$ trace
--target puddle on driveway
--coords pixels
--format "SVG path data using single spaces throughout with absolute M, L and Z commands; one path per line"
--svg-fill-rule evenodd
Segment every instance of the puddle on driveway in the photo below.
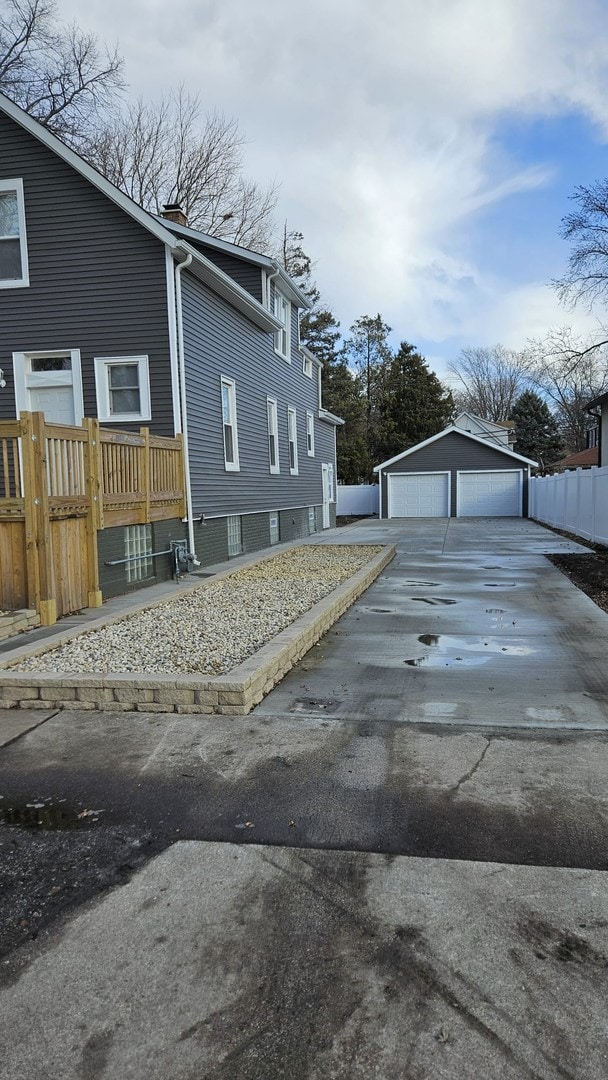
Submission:
M 516 587 L 517 583 L 515 582 L 504 582 L 500 583 L 484 583 L 483 587 L 492 588 L 509 588 Z
M 457 600 L 438 597 L 412 597 L 412 601 L 423 602 L 432 605 L 449 605 L 456 604 Z
M 102 810 L 78 809 L 68 805 L 66 800 L 61 800 L 54 802 L 50 800 L 26 802 L 11 800 L 8 805 L 0 807 L 0 825 L 16 826 L 33 829 L 55 831 L 80 829 L 90 827 L 99 821 Z
M 400 584 L 410 587 L 417 586 L 429 588 L 431 587 L 435 588 L 440 586 L 440 583 L 429 581 L 410 579 L 412 580 L 406 580 Z
M 505 638 L 482 637 L 478 638 L 463 638 L 447 635 L 422 634 L 418 638 L 418 642 L 430 648 L 430 652 L 420 657 L 407 658 L 402 662 L 408 666 L 432 668 L 445 667 L 469 667 L 482 665 L 497 656 L 516 656 L 520 657 L 532 655 L 538 651 L 531 646 L 518 641 L 505 644 Z

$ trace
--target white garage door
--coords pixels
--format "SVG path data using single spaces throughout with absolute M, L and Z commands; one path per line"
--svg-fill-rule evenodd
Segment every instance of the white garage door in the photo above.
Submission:
M 417 474 L 388 474 L 388 517 L 449 517 L 449 473 L 419 473 Z
M 457 513 L 459 517 L 468 516 L 522 516 L 522 473 L 518 470 L 503 471 L 463 472 L 458 473 L 458 500 Z

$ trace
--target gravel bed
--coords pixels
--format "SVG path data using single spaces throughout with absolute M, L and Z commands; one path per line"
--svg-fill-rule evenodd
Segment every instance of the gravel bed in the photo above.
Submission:
M 126 617 L 118 622 L 88 633 L 43 654 L 25 659 L 11 666 L 13 670 L 64 673 L 110 673 L 225 674 L 248 657 L 358 570 L 383 548 L 373 545 L 305 545 L 285 552 L 216 581 L 211 581 L 178 598 Z

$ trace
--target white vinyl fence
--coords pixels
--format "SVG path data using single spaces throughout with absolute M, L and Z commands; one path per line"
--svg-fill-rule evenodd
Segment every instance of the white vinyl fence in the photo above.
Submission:
M 343 485 L 337 484 L 337 505 L 336 512 L 338 516 L 374 515 L 379 513 L 379 485 Z
M 578 535 L 588 540 L 608 544 L 608 465 L 600 468 L 579 469 L 549 476 L 532 478 L 530 482 L 529 516 L 555 527 Z

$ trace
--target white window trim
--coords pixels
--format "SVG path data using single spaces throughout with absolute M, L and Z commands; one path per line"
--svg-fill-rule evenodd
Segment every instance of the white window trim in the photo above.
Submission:
M 237 416 L 236 395 L 236 384 L 234 380 L 221 376 L 220 379 L 220 402 L 222 437 L 222 445 L 224 456 L 225 471 L 236 472 L 240 471 Z M 223 388 L 225 385 L 229 390 L 229 408 L 230 412 L 229 423 L 232 429 L 232 434 L 234 457 L 233 461 L 226 460 L 226 448 L 224 436 L 223 395 Z
M 310 411 L 306 411 L 306 425 L 307 447 L 307 454 L 310 458 L 315 456 L 315 444 L 314 421 L 314 414 Z
M 151 405 L 149 371 L 149 359 L 147 355 L 122 355 L 114 356 L 95 357 L 94 362 L 96 389 L 97 411 L 98 419 L 102 422 L 117 423 L 145 421 L 151 420 Z M 138 371 L 140 398 L 140 411 L 127 413 L 111 413 L 108 372 L 109 366 L 138 363 Z
M 28 378 L 31 374 L 31 361 L 40 358 L 58 358 L 70 356 L 72 365 L 71 382 L 73 394 L 75 423 L 79 425 L 84 416 L 83 394 L 80 349 L 66 349 L 58 350 L 39 350 L 32 352 L 16 352 L 12 353 L 15 393 L 15 400 L 17 416 L 22 411 L 31 411 L 31 404 L 29 393 Z
M 267 396 L 267 418 L 268 432 L 269 454 L 269 470 L 272 475 L 276 475 L 280 474 L 280 461 L 278 431 L 278 404 L 276 399 Z M 276 463 L 273 466 L 270 456 L 270 434 L 274 435 Z M 272 413 L 272 429 L 271 426 L 271 411 Z
M 17 194 L 21 264 L 22 275 L 20 279 L 0 279 L 0 288 L 16 288 L 29 287 L 29 270 L 26 229 L 24 192 L 22 179 L 16 179 L 0 180 L 0 192 L 12 191 Z
M 294 467 L 291 466 L 291 453 L 289 453 L 289 470 L 291 476 L 299 475 L 298 455 L 297 434 L 297 413 L 296 409 L 289 406 L 287 411 L 288 417 L 288 443 L 290 447 L 293 442 L 294 450 Z
M 275 316 L 279 321 L 283 321 L 277 312 L 277 297 L 280 297 L 285 307 L 285 311 L 284 330 L 279 330 L 274 333 L 274 352 L 287 362 L 291 364 L 291 303 L 287 297 L 274 282 L 274 292 L 271 296 L 271 305 L 270 309 Z M 283 332 L 285 336 L 286 347 L 284 352 L 280 347 L 280 343 Z
M 312 379 L 313 375 L 313 365 L 312 360 L 310 357 L 303 355 L 302 362 L 302 368 L 304 376 Z

